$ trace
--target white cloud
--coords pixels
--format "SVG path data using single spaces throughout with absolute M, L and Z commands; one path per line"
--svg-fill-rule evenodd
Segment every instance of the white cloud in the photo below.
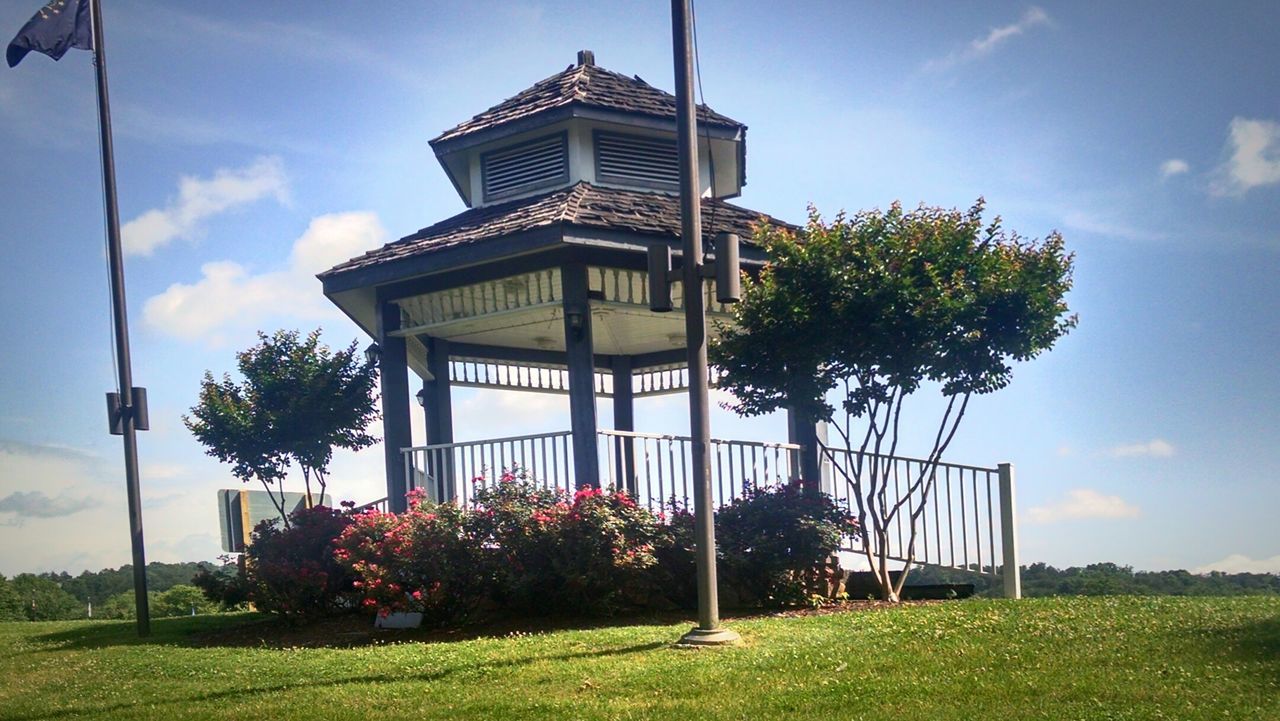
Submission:
M 1236 117 L 1230 122 L 1228 140 L 1225 150 L 1230 156 L 1216 171 L 1210 186 L 1210 193 L 1217 196 L 1240 195 L 1255 187 L 1280 183 L 1280 124 L 1266 120 L 1255 120 Z
M 40 491 L 17 491 L 0 499 L 0 514 L 13 514 L 13 521 L 20 526 L 27 518 L 58 518 L 68 516 L 99 505 L 100 500 L 87 496 L 62 495 L 51 497 Z
M 1068 210 L 1062 214 L 1062 223 L 1067 228 L 1092 234 L 1138 241 L 1162 240 L 1167 237 L 1164 233 L 1154 232 L 1130 225 L 1122 221 L 1118 221 L 1079 210 Z
M 944 57 L 928 61 L 923 68 L 927 71 L 935 71 L 944 70 L 986 56 L 1010 39 L 1024 33 L 1033 27 L 1049 24 L 1051 21 L 1047 13 L 1038 7 L 1031 6 L 1019 20 L 1011 24 L 991 29 L 985 36 L 971 40 L 967 46 Z
M 1117 446 L 1110 449 L 1109 454 L 1115 457 L 1152 457 L 1165 458 L 1173 456 L 1176 452 L 1176 447 L 1162 439 L 1156 438 L 1147 442 Z
M 1254 559 L 1242 554 L 1231 554 L 1224 558 L 1197 568 L 1193 569 L 1191 573 L 1206 574 L 1212 571 L 1218 571 L 1226 573 L 1269 573 L 1280 574 L 1280 555 L 1276 555 L 1269 558 Z
M 170 201 L 165 208 L 149 210 L 125 224 L 121 231 L 125 253 L 138 255 L 148 255 L 177 238 L 189 239 L 198 236 L 203 230 L 203 222 L 214 215 L 273 196 L 282 204 L 288 203 L 288 181 L 279 157 L 260 157 L 248 166 L 238 169 L 218 169 L 212 178 L 203 179 L 190 176 L 180 178 L 177 198 Z
M 188 469 L 184 465 L 169 463 L 148 463 L 143 465 L 140 471 L 140 477 L 151 480 L 175 480 L 180 478 L 189 473 Z
M 287 266 L 280 270 L 254 274 L 235 261 L 212 261 L 201 267 L 202 278 L 194 283 L 175 283 L 163 292 L 148 299 L 144 307 L 144 318 L 148 325 L 165 333 L 187 340 L 205 339 L 213 345 L 221 344 L 223 330 L 255 326 L 263 317 L 281 314 L 300 319 L 321 320 L 337 317 L 337 311 L 323 296 L 314 275 L 365 251 L 379 247 L 387 241 L 387 235 L 376 215 L 369 212 L 349 212 L 321 216 L 313 219 L 305 233 L 294 242 Z
M 1031 523 L 1044 524 L 1067 520 L 1135 518 L 1140 515 L 1140 509 L 1130 504 L 1118 496 L 1104 495 L 1093 489 L 1081 488 L 1068 491 L 1066 498 L 1048 505 L 1029 508 L 1026 514 L 1027 521 Z
M 455 436 L 462 441 L 466 432 L 478 433 L 477 438 L 490 438 L 569 430 L 569 402 L 567 396 L 544 393 L 498 390 L 477 390 L 454 405 L 454 422 Z
M 1166 179 L 1176 175 L 1188 173 L 1191 167 L 1185 160 L 1174 158 L 1162 163 L 1159 168 L 1162 179 Z
M 131 551 L 123 468 L 118 455 L 103 457 L 62 446 L 26 444 L 0 438 L 0 538 L 0 573 L 9 576 L 23 572 L 96 570 L 130 563 Z M 210 560 L 219 554 L 214 490 L 239 485 L 225 470 L 210 461 L 204 470 L 186 473 L 180 483 L 148 477 L 144 472 L 156 468 L 145 466 L 141 486 L 148 560 L 168 562 Z

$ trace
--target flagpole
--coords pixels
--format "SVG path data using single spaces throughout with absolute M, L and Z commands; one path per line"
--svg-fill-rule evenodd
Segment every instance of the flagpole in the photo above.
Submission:
M 138 635 L 149 636 L 150 626 L 136 436 L 139 424 L 145 428 L 145 401 L 145 391 L 133 388 L 129 346 L 122 252 L 118 211 L 101 9 L 100 0 L 90 0 L 101 145 L 101 152 L 107 232 L 109 272 L 118 378 L 118 394 L 107 394 L 112 431 L 123 436 L 124 456 Z

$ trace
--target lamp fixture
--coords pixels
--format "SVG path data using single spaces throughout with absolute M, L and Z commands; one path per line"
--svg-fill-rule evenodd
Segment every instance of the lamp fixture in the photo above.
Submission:
M 566 317 L 573 340 L 578 341 L 583 339 L 585 328 L 585 315 L 583 311 L 579 309 L 566 310 Z
M 367 363 L 374 366 L 378 366 L 382 353 L 382 349 L 376 342 L 372 342 L 364 351 L 364 355 Z

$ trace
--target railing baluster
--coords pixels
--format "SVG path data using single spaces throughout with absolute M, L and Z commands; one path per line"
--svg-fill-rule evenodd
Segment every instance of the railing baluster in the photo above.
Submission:
M 962 535 L 961 535 L 964 564 L 964 568 L 967 570 L 969 566 L 969 552 L 967 530 L 967 516 L 963 470 L 961 470 L 959 474 L 958 484 L 960 493 L 960 502 L 961 512 L 960 523 Z
M 992 475 L 989 471 L 985 473 L 986 477 L 988 529 L 989 533 L 989 545 L 991 560 L 991 573 L 994 575 L 997 571 L 997 559 L 995 554 L 994 527 L 994 507 L 992 501 Z
M 968 471 L 973 483 L 973 546 L 975 555 L 978 557 L 978 572 L 982 572 L 982 520 L 982 512 L 978 507 L 978 471 Z
M 952 502 L 951 469 L 949 466 L 946 470 L 946 475 L 948 499 L 947 509 L 948 527 L 948 540 L 949 548 L 950 566 L 955 567 L 955 543 L 953 517 L 954 519 L 954 510 Z

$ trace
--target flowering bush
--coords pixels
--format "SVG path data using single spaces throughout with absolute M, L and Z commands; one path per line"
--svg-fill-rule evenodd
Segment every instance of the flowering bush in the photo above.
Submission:
M 659 533 L 657 518 L 648 510 L 638 506 L 624 490 L 604 494 L 597 488 L 586 487 L 577 492 L 570 507 L 559 520 L 556 537 L 550 547 L 552 567 L 559 586 L 555 595 L 562 607 L 583 612 L 607 613 L 622 607 L 645 605 L 654 589 L 651 570 L 657 563 L 654 552 Z
M 259 610 L 295 619 L 322 615 L 351 607 L 354 576 L 334 558 L 334 543 L 352 521 L 345 512 L 321 506 L 293 512 L 288 529 L 279 527 L 274 519 L 261 522 L 252 532 L 252 542 L 246 551 L 248 557 L 246 565 L 249 598 Z
M 358 607 L 384 615 L 396 611 L 420 611 L 430 626 L 466 622 L 488 607 L 538 613 L 603 614 L 630 607 L 697 604 L 693 514 L 675 504 L 657 516 L 625 494 L 586 487 L 573 495 L 536 486 L 525 472 L 511 468 L 494 486 L 477 489 L 472 508 L 426 502 L 421 492 L 410 494 L 408 510 L 400 515 L 372 510 L 356 515 L 320 507 L 295 514 L 288 530 L 267 521 L 256 529 L 247 564 L 249 595 L 259 609 L 297 618 Z M 785 605 L 808 602 L 814 593 L 829 594 L 828 561 L 844 535 L 857 532 L 856 524 L 827 496 L 803 494 L 797 486 L 770 490 L 752 490 L 720 511 L 716 518 L 721 599 L 727 605 Z
M 419 491 L 409 494 L 409 510 L 399 515 L 372 510 L 355 516 L 337 541 L 334 553 L 337 562 L 355 576 L 354 584 L 361 597 L 361 606 L 385 616 L 392 611 L 415 611 L 424 613 L 424 623 L 439 625 L 466 620 L 479 608 L 486 591 L 485 574 L 480 572 L 482 548 L 465 532 L 465 511 L 453 505 L 429 503 Z
M 652 588 L 650 569 L 655 565 L 654 545 L 659 533 L 657 519 L 622 492 L 605 493 L 595 488 L 580 489 L 572 498 L 562 491 L 537 488 L 528 481 L 527 474 L 515 470 L 504 473 L 502 482 L 477 492 L 471 519 L 471 536 L 483 545 L 488 556 L 493 596 L 500 605 L 526 611 L 544 612 L 607 613 L 626 605 L 643 604 Z
M 827 594 L 829 559 L 840 546 L 843 536 L 858 534 L 857 523 L 826 494 L 805 493 L 798 483 L 781 487 L 751 489 L 718 512 L 716 522 L 720 583 L 721 588 L 729 587 L 740 603 L 755 605 L 791 605 L 808 603 L 814 594 Z

